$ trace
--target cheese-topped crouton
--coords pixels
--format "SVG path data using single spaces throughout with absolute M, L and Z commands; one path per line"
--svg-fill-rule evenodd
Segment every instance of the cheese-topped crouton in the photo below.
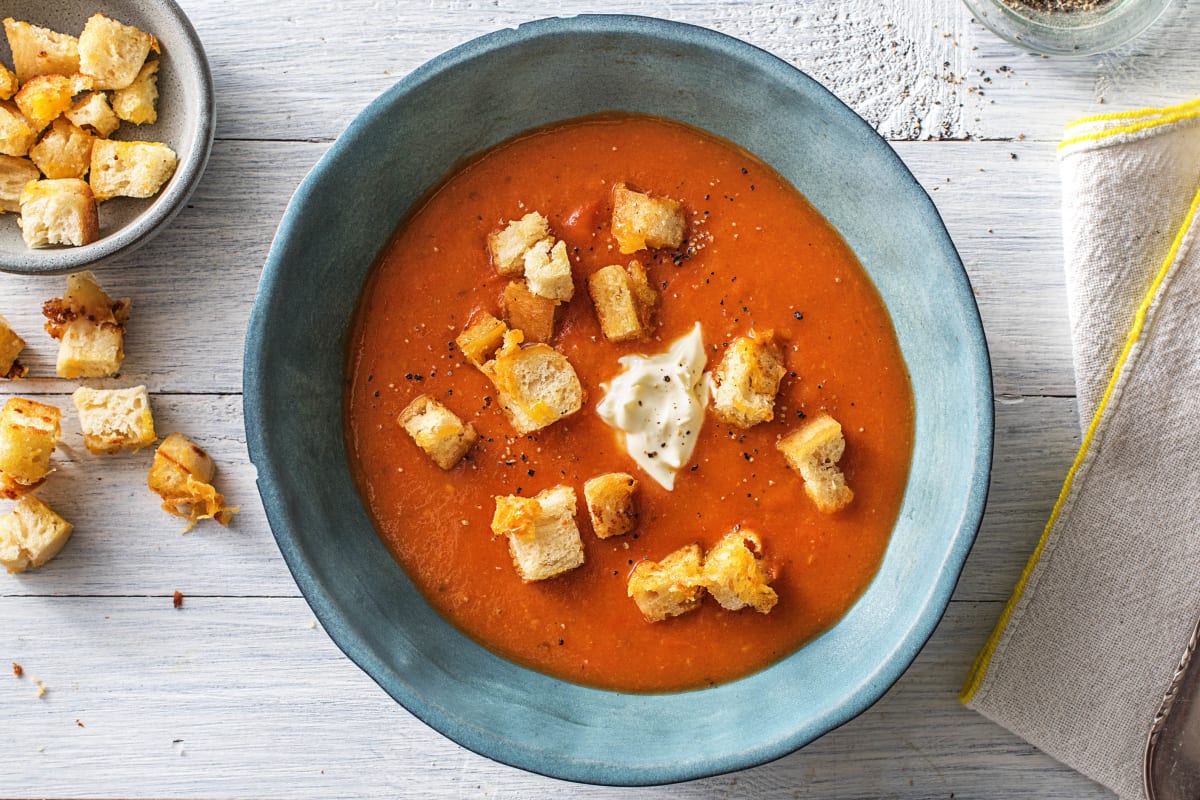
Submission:
M 72 533 L 73 526 L 54 512 L 34 495 L 28 495 L 20 500 L 9 513 L 0 517 L 0 562 L 10 574 L 42 566 L 56 556 L 62 550 Z
M 492 360 L 484 364 L 482 369 L 496 387 L 499 402 L 511 424 L 521 434 L 527 434 L 545 427 L 578 411 L 583 404 L 583 390 L 575 371 L 565 356 L 547 345 L 538 343 L 522 347 L 523 336 L 520 331 L 509 331 L 504 338 L 504 345 Z
M 509 327 L 489 313 L 480 311 L 472 316 L 467 327 L 456 339 L 456 343 L 466 358 L 477 367 L 482 368 L 483 364 L 490 360 L 503 343 L 504 337 Z
M 25 345 L 24 341 L 11 327 L 6 319 L 0 314 L 0 378 L 15 379 L 22 377 L 27 373 L 27 369 L 19 363 L 18 358 Z
M 713 548 L 706 553 L 703 570 L 705 587 L 724 609 L 737 610 L 749 606 L 764 614 L 768 613 L 777 603 L 777 594 L 769 585 L 772 575 L 761 559 L 762 547 L 760 538 L 756 533 L 747 529 L 736 529 L 721 538 Z
M 38 131 L 21 113 L 15 105 L 6 101 L 0 101 L 0 154 L 17 157 L 25 156 L 32 145 L 36 142 Z
M 65 179 L 30 181 L 22 191 L 19 201 L 20 218 L 19 222 L 26 245 L 31 248 L 53 245 L 69 245 L 80 246 L 96 241 L 99 237 L 99 223 L 97 207 L 90 187 L 82 179 L 64 178 Z
M 102 201 L 118 196 L 145 198 L 153 196 L 173 176 L 177 163 L 176 153 L 163 143 L 132 141 L 128 142 L 103 139 L 96 141 L 92 151 L 90 183 L 97 200 Z
M 68 378 L 112 376 L 119 371 L 124 357 L 123 346 L 124 326 L 128 319 L 130 310 L 129 297 L 114 301 L 102 290 L 92 272 L 79 272 L 67 277 L 68 288 L 62 297 L 45 302 L 42 314 L 47 318 L 46 331 L 60 342 L 56 369 L 60 377 Z
M 148 487 L 163 499 L 162 508 L 169 513 L 190 520 L 184 533 L 191 530 L 198 521 L 211 518 L 226 526 L 238 508 L 226 505 L 223 495 L 217 492 L 211 482 L 216 470 L 215 465 L 208 453 L 182 433 L 172 433 L 158 446 L 148 477 Z
M 514 563 L 523 581 L 528 582 L 548 579 L 584 564 L 584 552 L 581 538 L 575 521 L 576 497 L 574 490 L 568 486 L 557 486 L 546 490 L 531 498 L 516 496 L 497 496 L 495 513 L 491 525 L 494 536 L 507 536 Z
M 741 428 L 749 428 L 772 419 L 775 400 L 782 378 L 786 373 L 782 349 L 776 340 L 772 331 L 758 332 L 752 330 L 749 337 L 737 337 L 726 350 L 721 362 L 712 373 L 711 389 L 714 411 L 723 421 Z
M 76 389 L 72 396 L 78 414 L 86 448 L 93 454 L 115 453 L 121 450 L 136 451 L 153 444 L 157 441 L 148 392 L 145 385 L 119 390 L 99 390 L 83 387 Z
M 15 72 L 7 68 L 4 64 L 0 63 L 0 100 L 10 100 L 19 88 L 19 82 Z
M 525 252 L 535 244 L 549 236 L 549 227 L 547 219 L 536 211 L 525 215 L 521 219 L 512 221 L 503 229 L 490 233 L 488 237 L 488 246 L 494 268 L 502 275 L 519 276 L 523 274 Z
M 43 481 L 50 471 L 50 457 L 61 437 L 61 411 L 53 406 L 22 398 L 10 398 L 0 412 L 0 497 L 15 499 L 25 494 Z
M 80 72 L 78 40 L 74 37 L 22 21 L 6 18 L 3 22 L 7 39 L 12 53 L 15 70 L 18 80 L 23 83 L 38 75 L 51 74 L 69 75 Z
M 652 329 L 651 320 L 652 312 L 658 302 L 658 293 L 650 286 L 646 272 L 638 261 L 632 261 L 628 267 L 609 265 L 598 270 L 589 277 L 588 286 L 604 336 L 610 341 L 622 342 L 649 337 Z
M 137 77 L 150 51 L 160 52 L 156 38 L 150 34 L 97 13 L 89 18 L 78 40 L 79 62 L 79 71 L 93 78 L 97 89 L 122 89 L 128 87 Z
M 665 248 L 676 249 L 682 244 L 685 230 L 685 219 L 682 203 L 669 198 L 656 198 L 629 189 L 622 183 L 617 183 L 613 190 L 612 232 L 622 254 L 630 254 L 646 248 Z
M 64 112 L 64 117 L 80 128 L 89 129 L 102 138 L 106 138 L 119 128 L 120 120 L 109 104 L 108 95 L 103 92 L 91 92 L 83 96 L 70 110 Z
M 844 475 L 837 465 L 844 453 L 845 441 L 840 423 L 828 414 L 822 413 L 809 419 L 800 427 L 778 441 L 777 447 L 784 455 L 790 467 L 799 472 L 804 481 L 805 491 L 822 513 L 831 513 L 842 509 L 853 500 L 853 492 L 846 484 Z
M 92 88 L 91 78 L 77 74 L 68 76 L 54 74 L 35 76 L 23 84 L 13 99 L 18 108 L 27 121 L 39 132 L 46 128 L 52 121 L 71 108 L 74 96 Z
M 460 461 L 477 439 L 477 431 L 471 423 L 464 424 L 461 419 L 442 403 L 427 394 L 422 394 L 413 400 L 398 416 L 399 423 L 415 442 L 437 466 L 444 470 L 450 470 Z
M 585 500 L 594 531 L 597 537 L 602 539 L 625 534 L 633 530 L 638 524 L 638 514 L 634 497 L 640 483 L 633 476 L 622 472 L 615 472 L 596 476 L 586 481 L 584 485 Z
M 137 125 L 154 124 L 157 119 L 156 102 L 158 98 L 157 82 L 159 62 L 155 60 L 145 63 L 130 86 L 115 91 L 112 100 L 112 109 L 119 118 Z
M 536 243 L 527 250 L 523 257 L 524 273 L 530 292 L 548 299 L 565 302 L 570 300 L 574 291 L 573 279 L 565 242 L 546 239 Z
M 83 179 L 90 166 L 92 148 L 95 137 L 61 116 L 53 122 L 49 130 L 42 136 L 41 140 L 30 149 L 29 156 L 45 176 L 50 179 L 73 178 Z
M 703 598 L 704 587 L 701 550 L 697 543 L 676 550 L 658 562 L 647 560 L 641 561 L 634 568 L 627 582 L 627 596 L 632 597 L 648 622 L 657 622 L 692 611 L 699 607 Z
M 40 176 L 38 168 L 28 159 L 4 155 L 0 155 L 0 213 L 19 211 L 21 193 L 27 183 L 37 180 Z
M 559 308 L 558 302 L 535 294 L 529 290 L 524 280 L 509 281 L 506 286 L 501 299 L 501 308 L 505 321 L 511 328 L 521 330 L 527 342 L 547 342 L 553 337 Z

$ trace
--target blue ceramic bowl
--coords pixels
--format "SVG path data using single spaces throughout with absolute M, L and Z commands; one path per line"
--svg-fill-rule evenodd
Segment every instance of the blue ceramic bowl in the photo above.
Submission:
M 440 56 L 399 82 L 356 119 L 298 189 L 284 216 L 267 261 L 248 333 L 245 366 L 246 430 L 261 495 L 277 542 L 303 593 L 335 642 L 395 699 L 431 726 L 472 751 L 534 772 L 582 782 L 626 785 L 679 781 L 745 768 L 785 755 L 863 712 L 887 690 L 916 656 L 945 609 L 983 514 L 994 431 L 989 364 L 978 312 L 960 260 L 930 199 L 888 145 L 834 96 L 795 68 L 738 40 L 696 27 L 639 17 L 585 16 L 534 22 L 477 39 Z M 858 603 L 833 629 L 770 668 L 724 686 L 679 694 L 631 695 L 568 684 L 510 663 L 467 639 L 429 607 L 378 538 L 350 479 L 341 425 L 345 346 L 360 291 L 377 255 L 412 204 L 462 159 L 526 129 L 607 109 L 653 113 L 701 127 L 750 149 L 794 183 L 839 230 L 870 273 L 891 314 L 912 378 L 916 401 L 916 445 L 904 503 L 880 572 Z

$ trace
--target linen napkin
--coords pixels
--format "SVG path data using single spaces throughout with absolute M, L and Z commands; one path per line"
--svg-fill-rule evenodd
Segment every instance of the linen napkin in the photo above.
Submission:
M 1086 118 L 1068 126 L 1059 150 L 1062 177 L 1066 272 L 1082 442 L 1039 543 L 962 691 L 963 702 L 1125 798 L 1143 798 L 1142 772 L 1147 733 L 1200 613 L 1200 184 L 1200 100 L 1186 105 Z

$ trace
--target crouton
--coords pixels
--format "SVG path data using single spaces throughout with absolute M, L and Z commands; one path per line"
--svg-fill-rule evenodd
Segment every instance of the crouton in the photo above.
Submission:
M 477 439 L 477 431 L 471 423 L 464 424 L 461 419 L 442 403 L 427 394 L 422 394 L 409 403 L 399 416 L 399 423 L 414 441 L 441 470 L 450 470 L 460 461 Z
M 748 337 L 737 337 L 726 350 L 721 362 L 711 374 L 710 384 L 714 410 L 718 417 L 727 423 L 744 429 L 773 419 L 775 399 L 782 379 L 786 372 L 782 349 L 771 331 L 760 332 L 752 331 Z
M 659 562 L 647 560 L 640 561 L 634 568 L 627 581 L 627 595 L 633 599 L 648 622 L 657 622 L 692 611 L 700 606 L 704 592 L 701 549 L 698 544 L 692 544 L 672 552 Z
M 650 286 L 646 272 L 638 261 L 632 261 L 628 267 L 609 265 L 598 270 L 589 277 L 588 286 L 599 320 L 603 334 L 608 341 L 619 342 L 648 338 L 652 330 L 651 319 L 653 310 L 658 302 L 658 293 Z
M 40 133 L 54 120 L 72 107 L 73 96 L 92 88 L 91 78 L 76 74 L 70 76 L 54 74 L 37 76 L 24 83 L 14 97 L 14 101 L 23 116 L 34 129 Z
M 494 536 L 506 536 L 514 563 L 522 580 L 528 582 L 548 579 L 584 564 L 584 552 L 581 538 L 575 521 L 576 497 L 574 490 L 568 486 L 557 486 L 546 490 L 531 498 L 516 496 L 497 496 L 495 513 L 491 525 Z
M 40 484 L 50 472 L 50 458 L 61 437 L 61 411 L 53 406 L 22 398 L 10 398 L 0 411 L 0 498 L 17 499 Z
M 216 470 L 213 460 L 201 447 L 181 433 L 172 433 L 164 439 L 156 451 L 148 478 L 148 487 L 163 499 L 162 508 L 169 513 L 190 520 L 183 533 L 191 530 L 198 521 L 211 518 L 226 526 L 238 508 L 227 506 L 224 498 L 211 483 Z
M 31 494 L 19 501 L 10 512 L 0 517 L 0 563 L 10 574 L 42 566 L 59 554 L 71 536 L 73 526 L 54 512 L 40 500 Z
M 840 510 L 852 501 L 854 493 L 846 484 L 844 475 L 837 465 L 844 453 L 845 441 L 840 423 L 828 414 L 822 413 L 808 419 L 803 425 L 779 440 L 776 446 L 784 455 L 790 467 L 800 473 L 804 481 L 805 492 L 821 512 L 830 513 Z
M 545 427 L 578 411 L 583 404 L 583 390 L 574 369 L 565 356 L 547 345 L 538 343 L 522 347 L 523 336 L 520 331 L 509 331 L 504 338 L 504 344 L 493 359 L 483 365 L 482 369 L 495 385 L 501 407 L 517 432 L 523 435 Z
M 524 256 L 526 251 L 536 243 L 549 237 L 549 228 L 547 219 L 538 212 L 531 212 L 520 219 L 509 222 L 505 228 L 490 233 L 488 237 L 488 246 L 493 266 L 501 275 L 514 276 L 522 276 L 524 269 Z
M 708 591 L 721 606 L 728 610 L 737 610 L 749 606 L 764 614 L 769 613 L 779 600 L 776 592 L 768 585 L 774 576 L 761 560 L 762 547 L 760 537 L 749 529 L 736 529 L 721 538 L 706 554 L 703 569 L 703 582 Z
M 92 148 L 95 137 L 61 116 L 53 122 L 49 130 L 42 136 L 41 140 L 30 149 L 29 156 L 45 176 L 50 179 L 73 178 L 82 179 L 86 174 L 90 166 Z
M 519 280 L 507 283 L 501 299 L 501 308 L 505 321 L 511 328 L 521 330 L 527 342 L 548 342 L 553 337 L 559 309 L 559 304 L 555 301 L 535 294 L 530 291 L 525 281 Z
M 24 341 L 11 327 L 4 317 L 0 315 L 0 378 L 15 379 L 22 377 L 27 373 L 27 368 L 21 365 L 18 358 L 25 345 Z
M 638 514 L 634 497 L 640 483 L 630 474 L 616 472 L 596 476 L 586 481 L 584 485 L 585 500 L 594 531 L 597 537 L 602 539 L 625 534 L 633 530 L 638 524 Z
M 0 213 L 19 211 L 21 193 L 27 183 L 37 180 L 40 176 L 38 168 L 28 159 L 4 155 L 0 155 Z
M 167 145 L 160 143 L 136 141 L 129 142 L 103 139 L 96 141 L 92 151 L 90 184 L 98 202 L 117 196 L 141 198 L 151 198 L 173 176 L 177 163 L 176 153 Z
M 617 183 L 613 190 L 613 208 L 611 228 L 622 254 L 630 254 L 646 248 L 656 249 L 661 248 L 677 249 L 682 244 L 685 230 L 685 220 L 682 203 L 669 198 L 653 198 L 646 194 L 630 190 L 622 183 Z
M 64 117 L 80 128 L 89 129 L 101 138 L 106 138 L 118 129 L 120 125 L 120 120 L 109 104 L 108 95 L 103 92 L 91 92 L 83 96 L 70 110 L 64 112 Z
M 157 77 L 159 62 L 155 60 L 145 63 L 130 86 L 115 91 L 112 98 L 111 108 L 119 118 L 137 125 L 154 124 L 157 120 L 156 102 L 158 98 Z
M 117 374 L 123 361 L 124 326 L 129 317 L 130 301 L 128 297 L 114 301 L 100 288 L 92 272 L 80 272 L 68 276 L 68 287 L 63 296 L 46 302 L 43 307 L 43 314 L 48 320 L 45 326 L 48 333 L 60 342 L 56 370 L 58 375 L 65 378 L 105 377 Z
M 574 290 L 571 268 L 565 242 L 546 239 L 536 243 L 525 252 L 523 260 L 525 276 L 530 292 L 550 300 L 566 302 L 572 298 Z
M 53 245 L 86 245 L 99 239 L 99 222 L 97 209 L 91 189 L 84 180 L 66 178 L 62 179 L 32 181 L 25 185 L 20 197 L 20 224 L 25 244 L 31 248 Z
M 6 101 L 0 101 L 0 154 L 16 157 L 25 156 L 32 145 L 36 142 L 38 131 L 21 113 L 15 105 Z
M 119 390 L 99 390 L 83 387 L 76 389 L 72 396 L 78 415 L 87 450 L 94 454 L 111 454 L 123 450 L 137 451 L 153 444 L 157 439 L 147 390 L 145 385 Z
M 466 358 L 477 367 L 482 368 L 483 364 L 490 360 L 503 343 L 504 336 L 508 331 L 508 327 L 489 313 L 481 311 L 472 315 L 467 328 L 455 339 L 456 343 Z
M 150 34 L 97 13 L 88 19 L 78 41 L 79 71 L 93 78 L 97 89 L 124 89 L 134 82 L 151 50 L 160 52 L 157 40 Z
M 15 72 L 8 69 L 6 65 L 0 62 L 0 100 L 10 100 L 19 88 L 19 82 Z
M 12 54 L 17 79 L 23 84 L 35 76 L 49 74 L 71 75 L 80 72 L 79 41 L 74 37 L 7 17 L 3 23 Z

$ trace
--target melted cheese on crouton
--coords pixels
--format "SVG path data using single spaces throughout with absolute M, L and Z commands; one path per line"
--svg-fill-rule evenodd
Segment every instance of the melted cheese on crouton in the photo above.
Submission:
M 769 584 L 773 576 L 761 559 L 762 545 L 759 535 L 749 529 L 733 530 L 721 538 L 706 554 L 704 565 L 704 585 L 721 606 L 728 610 L 737 610 L 749 606 L 766 615 L 776 604 L 779 597 Z

